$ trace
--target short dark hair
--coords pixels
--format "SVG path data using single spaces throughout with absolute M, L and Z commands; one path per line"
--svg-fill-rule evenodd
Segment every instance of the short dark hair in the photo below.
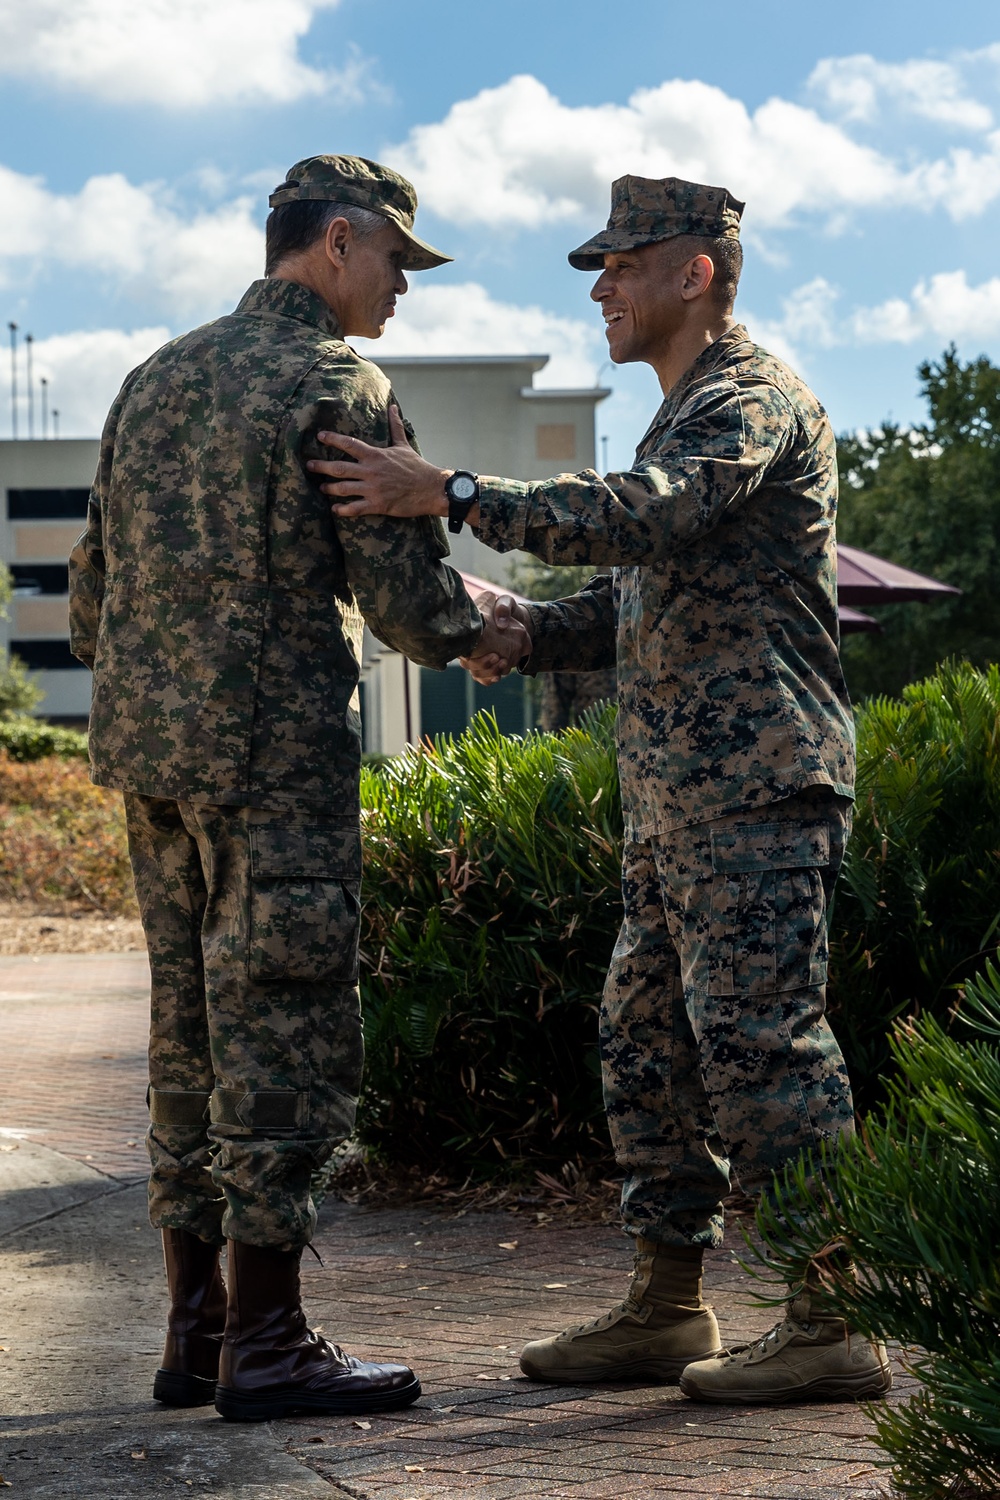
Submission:
M 265 276 L 269 276 L 284 259 L 307 249 L 324 236 L 329 225 L 336 218 L 346 218 L 359 239 L 365 239 L 389 222 L 386 218 L 370 209 L 322 200 L 298 200 L 279 205 L 271 211 L 266 224 Z
M 717 305 L 727 312 L 731 309 L 736 297 L 743 264 L 743 252 L 741 242 L 733 236 L 678 235 L 665 242 L 670 248 L 670 259 L 672 264 L 679 264 L 700 254 L 704 254 L 712 260 L 715 272 L 709 293 Z

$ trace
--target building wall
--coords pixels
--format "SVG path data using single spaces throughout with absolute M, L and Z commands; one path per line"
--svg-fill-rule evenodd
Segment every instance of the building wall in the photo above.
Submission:
M 90 673 L 68 650 L 67 556 L 84 527 L 88 492 L 97 466 L 99 442 L 95 439 L 0 441 L 0 557 L 14 573 L 15 595 L 8 620 L 0 621 L 0 643 L 23 659 L 46 694 L 36 711 L 45 718 L 84 722 L 90 710 Z

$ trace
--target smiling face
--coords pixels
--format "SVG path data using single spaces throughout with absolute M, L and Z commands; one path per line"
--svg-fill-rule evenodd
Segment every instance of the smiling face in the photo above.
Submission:
M 380 337 L 389 318 L 393 316 L 397 298 L 405 294 L 409 286 L 402 269 L 409 250 L 408 242 L 397 226 L 387 221 L 384 227 L 365 237 L 358 237 L 341 219 L 329 227 L 326 254 L 338 270 L 335 307 L 345 336 Z M 348 233 L 338 233 L 337 225 L 343 225 Z
M 615 363 L 644 362 L 655 365 L 678 332 L 686 325 L 691 298 L 688 286 L 689 263 L 670 254 L 670 240 L 623 251 L 605 254 L 604 269 L 589 295 L 600 304 L 605 321 L 610 357 Z

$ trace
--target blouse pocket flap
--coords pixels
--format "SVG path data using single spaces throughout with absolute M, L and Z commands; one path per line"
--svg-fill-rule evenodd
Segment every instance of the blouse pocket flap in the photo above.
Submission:
M 712 867 L 715 874 L 741 874 L 764 870 L 822 868 L 830 863 L 830 832 L 828 822 L 818 821 L 804 824 L 759 824 L 740 826 L 712 833 Z
M 250 828 L 252 870 L 255 878 L 330 879 L 356 880 L 361 878 L 362 862 L 360 830 L 357 826 L 317 827 L 289 825 L 285 826 Z

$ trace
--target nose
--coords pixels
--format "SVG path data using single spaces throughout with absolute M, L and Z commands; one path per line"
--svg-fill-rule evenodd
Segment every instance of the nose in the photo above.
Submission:
M 408 283 L 405 275 L 401 269 L 397 273 L 394 289 L 397 295 L 404 295 L 408 289 Z
M 601 273 L 591 290 L 590 295 L 591 299 L 599 303 L 611 296 L 613 292 L 613 280 L 606 268 Z

